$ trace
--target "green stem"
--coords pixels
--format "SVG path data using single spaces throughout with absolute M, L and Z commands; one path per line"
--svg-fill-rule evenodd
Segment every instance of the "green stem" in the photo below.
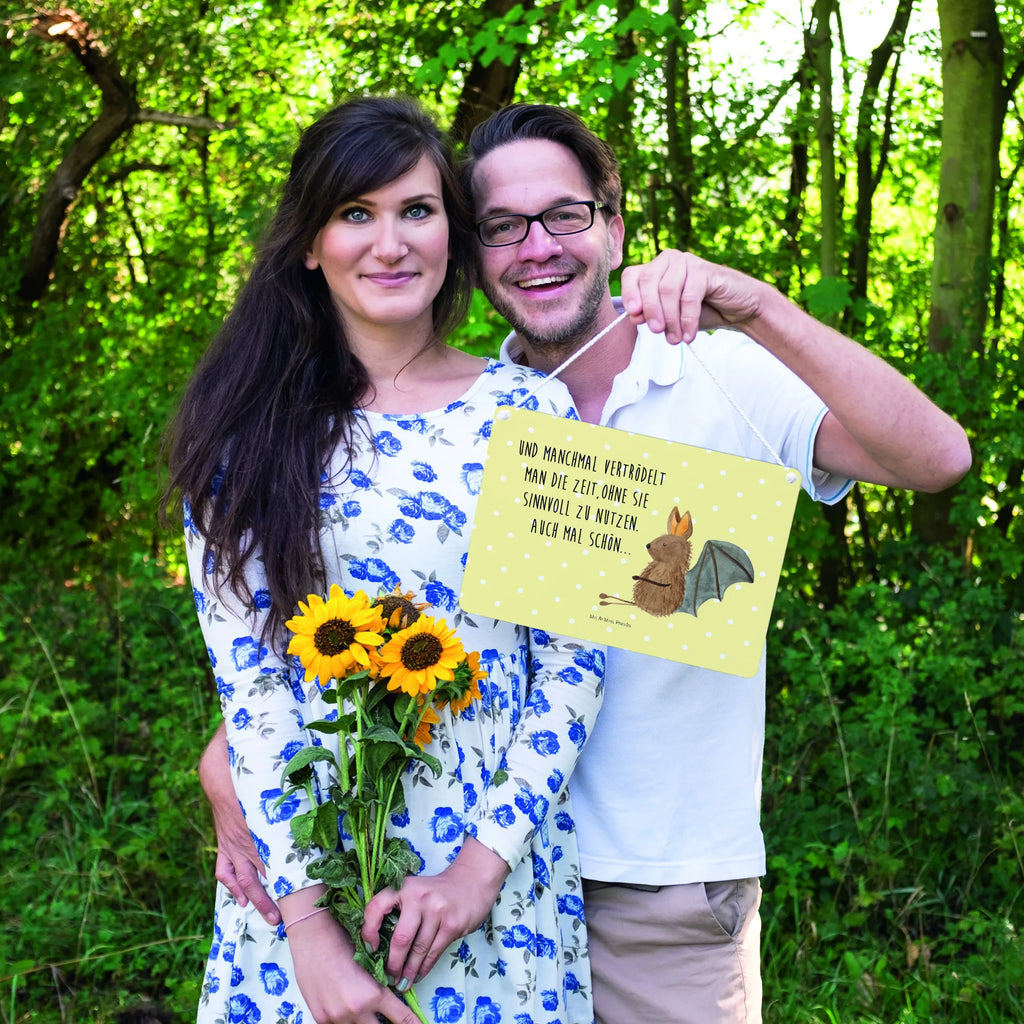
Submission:
M 392 779 L 391 786 L 386 799 L 382 804 L 382 812 L 374 823 L 375 829 L 373 840 L 374 848 L 374 863 L 378 864 L 383 857 L 383 849 L 386 836 L 387 823 L 391 813 L 391 808 L 393 804 L 395 791 L 400 783 L 400 773 Z
M 367 854 L 367 839 L 366 821 L 360 813 L 360 820 L 353 823 L 357 826 L 352 829 L 353 841 L 356 846 L 364 897 L 364 907 L 374 894 Z M 363 716 L 363 700 L 355 701 L 357 710 L 356 719 L 356 734 L 354 747 L 355 771 L 355 804 L 361 807 L 362 793 L 362 785 L 364 769 L 362 753 Z
M 408 991 L 404 993 L 403 998 L 406 1003 L 413 1011 L 419 1020 L 425 1024 L 431 1024 L 422 1009 L 415 993 L 414 988 L 410 987 Z
M 343 792 L 347 792 L 351 786 L 350 777 L 350 761 L 347 744 L 348 740 L 347 736 L 339 736 L 339 748 L 337 761 L 339 778 L 338 784 Z
M 402 772 L 398 772 L 392 779 L 391 786 L 383 806 L 383 812 L 375 823 L 374 848 L 374 854 L 376 861 L 382 856 L 387 824 L 393 804 L 395 792 L 400 784 Z M 415 698 L 410 696 L 407 701 L 406 707 L 398 727 L 398 734 L 404 738 L 407 734 L 409 725 L 412 725 L 412 733 L 414 737 L 426 713 L 427 709 L 431 706 L 429 702 L 425 702 L 422 708 L 417 712 L 416 707 L 417 703 Z

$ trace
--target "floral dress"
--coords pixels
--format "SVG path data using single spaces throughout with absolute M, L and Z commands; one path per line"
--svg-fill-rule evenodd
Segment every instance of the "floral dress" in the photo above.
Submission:
M 599 710 L 605 651 L 575 640 L 465 613 L 459 606 L 461 583 L 494 410 L 513 403 L 575 417 L 567 391 L 551 381 L 538 397 L 529 394 L 538 379 L 531 371 L 491 361 L 463 398 L 435 412 L 410 415 L 360 414 L 356 456 L 348 469 L 339 461 L 324 478 L 320 496 L 323 549 L 330 583 L 373 596 L 398 586 L 433 606 L 424 613 L 444 618 L 489 674 L 480 684 L 482 699 L 457 718 L 445 708 L 427 750 L 443 763 L 440 777 L 418 762 L 403 776 L 407 809 L 391 819 L 391 833 L 407 838 L 428 874 L 438 874 L 452 861 L 468 833 L 498 854 L 513 868 L 491 913 L 478 930 L 452 945 L 415 990 L 425 1015 L 439 1024 L 589 1024 L 593 1019 L 577 850 L 567 780 Z M 281 768 L 301 746 L 338 739 L 304 730 L 304 723 L 331 716 L 315 683 L 306 684 L 297 659 L 283 659 L 258 641 L 268 599 L 258 577 L 250 579 L 255 598 L 244 608 L 226 591 L 217 595 L 203 573 L 203 540 L 186 514 L 186 535 L 197 608 L 216 675 L 228 737 L 235 788 L 266 870 L 266 888 L 276 898 L 310 884 L 305 868 L 317 855 L 294 844 L 288 820 L 306 807 L 298 795 L 281 802 Z M 240 908 L 223 886 L 218 886 L 215 928 L 197 1019 L 205 1024 L 314 1024 L 297 987 L 284 928 L 268 926 L 251 906 Z

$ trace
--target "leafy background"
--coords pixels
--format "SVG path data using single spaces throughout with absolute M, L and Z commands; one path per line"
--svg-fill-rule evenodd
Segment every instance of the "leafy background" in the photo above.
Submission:
M 0 1022 L 101 1022 L 148 1004 L 188 1021 L 198 1000 L 213 898 L 213 837 L 195 766 L 218 712 L 176 534 L 157 523 L 160 434 L 193 364 L 230 304 L 276 196 L 300 127 L 350 92 L 399 90 L 419 96 L 457 136 L 510 98 L 567 103 L 617 147 L 628 187 L 627 238 L 632 262 L 674 244 L 765 278 L 896 365 L 970 430 L 976 468 L 952 493 L 933 497 L 862 486 L 834 513 L 800 501 L 772 626 L 763 814 L 770 856 L 763 909 L 766 1022 L 797 1024 L 1024 1021 L 1022 922 L 1024 788 L 1020 505 L 1022 484 L 1021 305 L 1021 3 L 989 0 L 746 2 L 354 3 L 93 1 L 47 12 L 5 4 L 0 13 L 0 225 L 8 257 L 0 265 L 0 882 Z M 491 354 L 504 328 L 479 297 L 457 343 Z M 967 165 L 980 204 L 967 203 L 939 173 Z M 58 232 L 44 245 L 37 226 L 56 207 Z M 95 126 L 117 123 L 98 145 Z M 938 309 L 954 329 L 936 330 Z

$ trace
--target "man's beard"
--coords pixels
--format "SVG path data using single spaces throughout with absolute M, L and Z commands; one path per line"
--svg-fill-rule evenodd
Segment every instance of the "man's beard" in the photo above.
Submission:
M 536 350 L 546 352 L 559 351 L 564 360 L 598 332 L 600 310 L 607 294 L 608 284 L 607 273 L 595 273 L 590 284 L 580 300 L 575 314 L 560 324 L 556 323 L 534 329 L 507 293 L 518 286 L 511 282 L 507 291 L 497 289 L 485 282 L 481 282 L 480 287 L 497 312 L 510 324 L 517 336 Z

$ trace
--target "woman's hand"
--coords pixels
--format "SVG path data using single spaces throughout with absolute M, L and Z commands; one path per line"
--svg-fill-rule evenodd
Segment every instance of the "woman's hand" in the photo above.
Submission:
M 215 876 L 229 891 L 242 908 L 252 901 L 256 909 L 269 924 L 276 925 L 281 919 L 277 906 L 262 886 L 260 877 L 265 873 L 246 823 L 231 779 L 225 725 L 221 723 L 199 761 L 199 779 L 212 808 L 217 844 Z
M 444 872 L 435 876 L 411 876 L 405 879 L 400 890 L 384 889 L 372 898 L 365 911 L 362 937 L 375 950 L 379 944 L 379 931 L 384 918 L 392 909 L 398 908 L 400 913 L 391 939 L 386 969 L 390 977 L 397 979 L 397 989 L 402 992 L 432 969 L 446 948 L 455 940 L 474 931 L 487 917 L 510 870 L 506 862 L 474 838 L 467 836 L 456 858 Z
M 379 984 L 353 960 L 353 946 L 341 926 L 325 910 L 287 927 L 288 940 L 295 969 L 296 981 L 316 1024 L 378 1024 L 382 1018 L 394 1024 L 420 1024 L 416 1014 L 393 992 Z M 285 920 L 289 919 L 289 912 L 285 910 Z

